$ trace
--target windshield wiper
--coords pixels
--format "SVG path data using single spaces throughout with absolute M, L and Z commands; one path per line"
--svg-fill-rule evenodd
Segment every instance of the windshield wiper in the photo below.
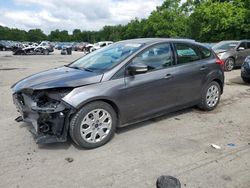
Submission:
M 87 68 L 83 68 L 74 66 L 70 66 L 64 65 L 70 68 L 77 69 L 78 70 L 82 70 L 90 72 L 93 72 L 93 70 Z
M 82 69 L 89 72 L 93 72 L 93 70 L 88 68 L 80 68 Z

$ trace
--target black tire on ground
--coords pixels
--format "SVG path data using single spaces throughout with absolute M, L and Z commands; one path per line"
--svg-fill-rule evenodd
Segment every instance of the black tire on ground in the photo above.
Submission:
M 226 71 L 232 71 L 234 69 L 235 65 L 235 60 L 231 57 L 230 57 L 225 60 L 225 66 L 224 64 L 225 70 Z
M 111 140 L 114 135 L 117 123 L 117 115 L 112 106 L 107 103 L 100 101 L 95 101 L 97 102 L 93 102 L 89 103 L 81 108 L 77 113 L 75 113 L 71 119 L 70 124 L 69 133 L 73 141 L 78 145 L 83 148 L 88 149 L 93 149 L 101 146 L 105 144 L 109 141 Z M 98 142 L 92 143 L 90 143 L 83 139 L 83 137 L 81 135 L 81 131 L 80 131 L 82 124 L 83 119 L 87 114 L 96 109 L 101 109 L 105 110 L 110 114 L 112 121 L 111 129 L 110 130 L 106 137 L 102 140 Z
M 6 48 L 4 47 L 3 46 L 2 51 L 6 51 Z
M 214 110 L 219 103 L 221 94 L 221 88 L 218 82 L 214 81 L 211 82 L 203 89 L 200 103 L 198 106 L 201 110 L 208 111 Z M 207 94 L 210 87 L 211 89 L 211 85 L 212 87 L 213 85 L 217 87 L 218 89 L 219 94 L 218 96 L 218 100 L 216 104 L 214 106 L 210 107 L 207 103 Z
M 242 77 L 242 80 L 246 83 L 250 83 L 250 78 Z
M 156 183 L 156 187 L 159 188 L 181 188 L 181 184 L 179 180 L 176 178 L 172 176 L 168 176 L 162 175 L 164 176 L 160 176 L 157 180 Z
M 43 49 L 43 54 L 45 55 L 49 55 L 49 50 L 45 49 L 44 51 Z

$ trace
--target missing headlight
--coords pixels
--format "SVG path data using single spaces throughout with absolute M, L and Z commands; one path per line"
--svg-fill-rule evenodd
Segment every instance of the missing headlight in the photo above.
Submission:
M 62 98 L 66 95 L 72 90 L 70 89 L 60 89 L 56 90 L 51 90 L 39 91 L 35 91 L 32 96 L 33 101 L 37 104 L 34 106 L 32 106 L 32 110 L 43 112 L 52 113 L 63 111 L 65 109 L 65 105 L 61 102 L 61 98 Z
M 18 111 L 22 114 L 21 118 L 24 122 L 31 123 L 34 129 L 31 129 L 31 132 L 33 132 L 36 138 L 36 142 L 41 144 L 42 143 L 62 142 L 67 140 L 67 136 L 69 123 L 69 116 L 73 113 L 75 109 L 71 106 L 62 100 L 62 98 L 69 93 L 73 89 L 68 88 L 64 89 L 58 89 L 40 90 L 36 90 L 31 92 L 27 92 L 27 90 L 22 90 L 24 91 L 14 94 L 13 95 L 13 99 L 18 108 Z

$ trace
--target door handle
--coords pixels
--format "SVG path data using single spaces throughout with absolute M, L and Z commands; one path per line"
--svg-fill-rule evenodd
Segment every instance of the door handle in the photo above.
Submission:
M 168 80 L 173 78 L 173 75 L 171 74 L 167 74 L 164 78 Z
M 200 71 L 204 71 L 208 69 L 208 67 L 204 66 L 203 65 L 200 69 Z

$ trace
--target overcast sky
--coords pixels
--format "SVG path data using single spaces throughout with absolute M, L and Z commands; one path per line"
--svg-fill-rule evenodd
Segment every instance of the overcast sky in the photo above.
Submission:
M 17 28 L 28 30 L 36 28 L 40 28 L 46 33 L 56 29 L 72 31 L 73 29 L 78 28 L 82 30 L 99 30 L 105 25 L 110 25 L 123 24 L 127 23 L 132 19 L 136 17 L 141 18 L 146 18 L 157 6 L 161 5 L 164 0 L 0 0 L 0 25 Z

